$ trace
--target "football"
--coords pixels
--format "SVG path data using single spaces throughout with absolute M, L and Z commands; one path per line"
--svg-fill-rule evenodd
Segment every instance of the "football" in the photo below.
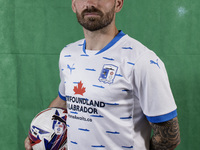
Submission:
M 67 117 L 67 111 L 66 109 L 58 108 L 52 107 L 54 108 L 49 108 L 42 111 L 35 116 L 32 121 L 30 126 L 29 135 L 29 139 L 33 150 L 67 150 L 67 127 L 66 123 Z

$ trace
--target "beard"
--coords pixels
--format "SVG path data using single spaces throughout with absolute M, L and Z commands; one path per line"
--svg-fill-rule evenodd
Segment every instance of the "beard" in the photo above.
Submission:
M 82 26 L 86 29 L 90 31 L 94 31 L 99 30 L 107 26 L 112 22 L 114 17 L 114 13 L 115 5 L 114 6 L 110 11 L 105 13 L 105 14 L 99 10 L 92 6 L 91 8 L 88 8 L 83 11 L 82 12 L 81 14 L 77 12 L 76 14 L 78 22 L 79 22 L 81 26 Z M 87 13 L 94 13 L 98 15 L 98 17 L 85 17 L 86 12 Z

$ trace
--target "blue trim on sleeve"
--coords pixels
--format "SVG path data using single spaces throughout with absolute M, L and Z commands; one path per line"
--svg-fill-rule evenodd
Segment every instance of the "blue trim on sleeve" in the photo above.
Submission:
M 95 54 L 96 55 L 97 55 L 107 50 L 120 40 L 120 39 L 127 34 L 123 33 L 124 32 L 120 30 L 119 32 L 110 43 L 109 43 L 102 49 Z M 85 50 L 86 46 L 86 40 L 84 40 L 83 47 L 83 51 L 86 55 L 86 48 Z
M 59 96 L 62 100 L 66 101 L 66 97 L 63 96 L 59 93 L 61 92 L 58 92 Z
M 176 117 L 177 115 L 177 110 L 175 110 L 169 113 L 164 115 L 151 117 L 147 116 L 146 117 L 148 120 L 149 121 L 152 123 L 159 123 L 168 121 Z

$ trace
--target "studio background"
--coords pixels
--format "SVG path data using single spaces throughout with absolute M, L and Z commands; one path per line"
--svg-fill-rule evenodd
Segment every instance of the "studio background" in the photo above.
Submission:
M 30 123 L 34 116 L 40 111 L 48 107 L 49 103 L 57 96 L 59 81 L 58 61 L 60 52 L 64 46 L 79 39 L 84 38 L 81 26 L 77 23 L 75 14 L 71 11 L 71 0 L 0 0 L 0 115 L 0 133 L 1 137 L 0 144 L 2 150 L 24 150 L 24 140 L 28 133 Z M 117 14 L 117 27 L 134 38 L 138 40 L 156 53 L 165 63 L 171 86 L 178 108 L 178 113 L 181 135 L 181 143 L 176 150 L 196 150 L 200 149 L 199 127 L 200 121 L 199 117 L 200 111 L 200 35 L 199 29 L 200 19 L 200 0 L 125 0 L 123 10 Z

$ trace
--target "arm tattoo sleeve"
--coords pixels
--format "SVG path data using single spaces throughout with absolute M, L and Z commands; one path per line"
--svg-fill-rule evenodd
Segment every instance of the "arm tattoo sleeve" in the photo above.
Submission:
M 153 130 L 153 135 L 150 142 L 150 150 L 174 150 L 180 142 L 180 137 L 179 126 L 177 117 L 175 117 L 175 118 L 169 121 L 161 123 L 150 123 L 151 126 Z

